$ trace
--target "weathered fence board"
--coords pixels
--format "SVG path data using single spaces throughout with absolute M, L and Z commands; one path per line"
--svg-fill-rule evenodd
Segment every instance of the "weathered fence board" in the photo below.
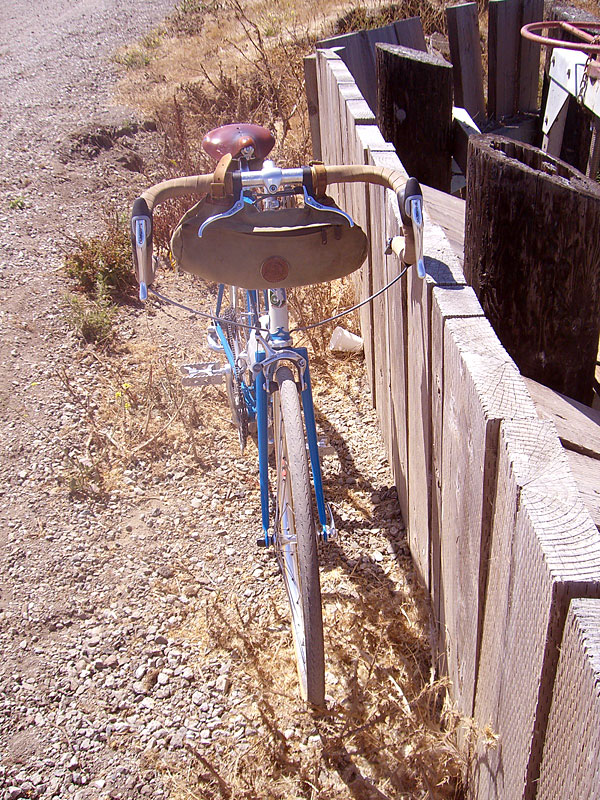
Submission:
M 465 108 L 476 123 L 485 119 L 485 106 L 483 86 L 483 73 L 478 18 L 478 7 L 475 1 L 447 7 L 446 12 L 451 60 L 453 67 L 454 105 Z
M 390 458 L 405 525 L 408 518 L 408 480 L 409 473 L 407 439 L 407 396 L 408 374 L 408 351 L 405 345 L 408 333 L 407 282 L 406 275 L 386 292 L 390 377 Z M 401 227 L 396 199 L 388 190 L 385 199 L 386 238 L 397 234 Z M 388 281 L 397 275 L 402 266 L 398 258 L 392 255 L 386 258 L 386 277 Z
M 420 17 L 413 17 L 402 20 L 398 20 L 393 24 L 396 32 L 396 43 L 402 46 L 426 52 L 427 48 Z
M 449 672 L 460 707 L 467 714 L 472 714 L 481 635 L 489 553 L 496 468 L 498 432 L 502 419 L 520 416 L 535 418 L 535 409 L 516 367 L 500 344 L 487 319 L 473 318 L 446 321 L 444 332 L 444 383 L 442 451 L 442 506 L 441 577 L 443 585 L 443 616 Z
M 457 282 L 455 286 L 437 286 L 433 288 L 432 299 L 431 343 L 431 375 L 432 451 L 431 476 L 432 488 L 430 538 L 430 591 L 437 633 L 437 653 L 438 669 L 444 674 L 448 671 L 442 643 L 446 639 L 440 631 L 443 626 L 443 599 L 444 588 L 441 576 L 442 466 L 442 447 L 444 424 L 443 410 L 444 392 L 444 328 L 446 321 L 453 319 L 483 316 L 483 311 L 472 289 Z
M 454 253 L 462 263 L 464 256 L 465 200 L 435 189 L 426 185 L 422 185 L 423 194 L 425 207 L 428 213 L 442 229 Z
M 558 657 L 558 652 L 569 601 L 576 596 L 598 596 L 600 592 L 600 536 L 581 500 L 553 423 L 541 420 L 523 419 L 502 422 L 498 462 L 498 481 L 492 528 L 492 540 L 479 673 L 476 692 L 475 715 L 480 724 L 489 724 L 498 737 L 497 747 L 487 750 L 479 746 L 472 796 L 489 800 L 510 798 L 532 800 L 535 794 Z
M 598 796 L 600 788 L 600 601 L 594 598 L 571 601 L 563 637 L 538 787 L 537 800 L 552 800 L 562 798 L 592 799 Z
M 390 297 L 385 293 L 372 302 L 375 351 L 375 359 L 379 359 L 387 366 L 382 370 L 376 368 L 376 384 L 375 403 L 390 462 L 392 465 L 395 458 L 405 466 L 406 460 L 395 455 L 392 443 L 394 438 L 392 419 L 393 413 L 391 402 L 391 385 L 397 368 L 403 369 L 403 363 L 394 364 L 394 347 L 390 338 Z M 389 207 L 391 194 L 378 186 L 370 186 L 368 191 L 371 210 L 372 224 L 371 246 L 373 258 L 373 278 L 372 291 L 376 292 L 388 283 L 391 270 L 395 275 L 401 268 L 400 260 L 395 256 L 386 256 L 385 251 L 387 240 L 401 231 L 399 221 L 389 215 Z M 393 151 L 381 151 L 369 149 L 369 163 L 375 166 L 388 167 L 401 170 L 402 166 Z M 401 308 L 396 310 L 400 315 L 399 319 L 400 325 L 404 325 Z
M 375 388 L 375 404 L 381 428 L 387 445 L 389 448 L 390 436 L 389 425 L 385 423 L 389 420 L 390 387 L 386 307 L 386 299 L 384 294 L 372 300 L 374 360 Z M 372 210 L 371 245 L 373 257 L 372 262 L 372 290 L 374 294 L 386 284 L 385 257 L 381 248 L 381 242 L 385 240 L 385 195 L 381 187 L 368 187 Z
M 375 53 L 375 45 L 379 42 L 401 45 L 426 52 L 426 45 L 421 22 L 419 16 L 406 19 L 397 21 L 392 24 L 379 28 L 331 37 L 317 42 L 317 49 L 340 48 L 340 56 L 350 70 L 363 97 L 372 109 L 376 108 L 377 88 Z
M 421 283 L 413 273 L 390 290 L 362 330 L 383 331 L 373 348 L 375 360 L 386 364 L 378 383 L 378 409 L 414 557 L 425 581 L 429 579 L 434 610 L 439 614 L 440 647 L 446 646 L 454 695 L 463 711 L 474 712 L 480 731 L 487 725 L 499 736 L 498 747 L 487 749 L 481 740 L 476 749 L 470 795 L 478 800 L 532 798 L 541 772 L 543 738 L 554 724 L 549 716 L 561 638 L 570 599 L 581 596 L 600 596 L 600 535 L 580 497 L 552 422 L 538 419 L 530 396 L 512 361 L 498 343 L 471 290 L 466 287 L 458 262 L 440 229 L 431 223 L 426 201 L 425 253 L 428 278 Z M 332 116 L 322 142 L 336 161 L 356 161 L 401 166 L 366 113 L 334 52 L 318 59 L 319 84 L 327 94 Z M 376 186 L 362 192 L 358 186 L 347 187 L 346 200 L 357 215 L 363 203 L 372 240 L 369 265 L 372 284 L 383 285 L 395 274 L 397 260 L 381 256 L 382 239 L 399 232 L 394 199 Z M 600 460 L 572 453 L 597 465 Z M 415 517 L 430 521 L 420 529 Z M 575 787 L 568 796 L 582 796 Z M 416 511 L 424 501 L 426 512 Z
M 596 527 L 600 527 L 600 460 L 571 450 L 566 450 L 571 470 L 576 480 L 581 497 L 588 510 L 593 521 Z
M 541 418 L 552 419 L 556 426 L 559 437 L 564 447 L 568 449 L 600 460 L 600 411 L 559 393 L 531 379 L 525 378 L 525 382 L 536 405 L 537 413 Z
M 384 137 L 393 143 L 407 172 L 421 181 L 440 190 L 449 191 L 451 178 L 452 122 L 452 66 L 439 57 L 398 46 L 378 44 L 376 48 L 377 56 L 377 123 Z

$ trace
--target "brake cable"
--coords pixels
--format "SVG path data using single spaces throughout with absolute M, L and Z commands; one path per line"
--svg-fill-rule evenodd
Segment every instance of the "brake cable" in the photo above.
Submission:
M 305 326 L 300 326 L 290 329 L 290 334 L 306 332 L 318 327 L 335 321 L 357 310 L 375 299 L 388 290 L 404 276 L 412 265 L 407 265 L 403 270 L 383 287 L 362 301 L 338 313 L 318 322 Z M 267 329 L 223 318 L 203 312 L 171 299 L 167 297 L 151 287 L 148 287 L 148 292 L 166 304 L 172 305 L 194 315 L 209 319 L 212 321 L 239 327 L 248 330 L 253 330 L 268 333 Z

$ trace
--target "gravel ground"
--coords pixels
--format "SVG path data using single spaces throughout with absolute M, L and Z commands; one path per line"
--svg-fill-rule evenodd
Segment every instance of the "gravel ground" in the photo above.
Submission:
M 0 317 L 2 325 L 0 369 L 0 576 L 0 796 L 5 800 L 29 797 L 96 798 L 181 797 L 170 772 L 158 767 L 157 754 L 185 764 L 196 748 L 219 752 L 219 742 L 252 742 L 261 725 L 240 712 L 252 699 L 234 664 L 198 633 L 198 621 L 217 597 L 238 606 L 242 620 L 260 622 L 259 599 L 272 594 L 282 603 L 281 588 L 272 557 L 254 545 L 260 523 L 254 451 L 240 457 L 224 410 L 211 412 L 198 441 L 203 451 L 194 458 L 185 440 L 178 440 L 156 461 L 140 457 L 125 470 L 103 501 L 68 493 L 68 465 L 82 456 L 90 429 L 90 409 L 106 404 L 115 366 L 77 343 L 65 324 L 60 300 L 68 288 L 61 271 L 61 256 L 69 235 L 97 231 L 104 209 L 134 196 L 149 180 L 130 168 L 151 160 L 157 137 L 141 125 L 124 127 L 135 115 L 110 101 L 116 78 L 111 57 L 116 48 L 149 30 L 174 4 L 133 0 L 47 0 L 35 3 L 18 0 L 0 7 L 0 142 Z M 344 570 L 395 585 L 398 556 L 406 561 L 405 535 L 362 375 L 356 364 L 345 370 L 344 387 L 337 393 L 316 395 L 321 423 L 338 451 L 325 459 L 326 483 L 336 499 L 336 513 L 344 534 L 337 551 Z M 120 314 L 123 361 L 130 374 L 138 368 L 143 347 L 174 360 L 193 349 L 203 332 L 183 314 L 152 316 L 133 306 Z M 108 125 L 114 136 L 106 146 L 90 135 Z M 219 408 L 224 395 L 216 389 L 205 398 Z M 337 677 L 328 673 L 328 691 L 335 696 Z

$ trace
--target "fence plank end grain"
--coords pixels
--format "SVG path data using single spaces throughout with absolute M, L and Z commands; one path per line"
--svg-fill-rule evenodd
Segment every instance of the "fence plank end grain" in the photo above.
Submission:
M 563 636 L 545 744 L 538 788 L 537 800 L 552 800 L 557 797 L 590 798 L 596 796 L 600 785 L 600 681 L 600 601 L 596 599 L 576 599 L 571 602 Z
M 451 178 L 452 122 L 452 66 L 439 57 L 400 46 L 377 44 L 376 49 L 377 77 L 377 121 L 383 136 L 394 144 L 398 154 L 408 173 L 427 184 L 443 191 L 449 191 Z M 427 102 L 423 103 L 423 97 L 427 97 Z
M 454 105 L 465 108 L 476 123 L 485 119 L 485 106 L 483 86 L 483 71 L 478 19 L 478 3 L 471 2 L 447 7 L 446 12 L 451 60 L 453 65 Z
M 476 691 L 475 718 L 482 725 L 488 724 L 499 737 L 498 745 L 493 751 L 478 747 L 474 779 L 475 796 L 496 799 L 511 797 L 532 800 L 535 796 L 559 652 L 569 601 L 580 596 L 598 597 L 600 593 L 600 535 L 582 502 L 565 453 L 560 445 L 554 424 L 547 420 L 506 420 L 502 423 L 498 452 L 498 481 L 492 528 L 489 578 L 487 590 L 479 672 Z
M 447 320 L 444 327 L 444 371 L 442 465 L 442 509 L 441 576 L 445 645 L 448 659 L 449 673 L 460 708 L 467 714 L 472 714 L 487 575 L 495 481 L 498 433 L 501 419 L 516 417 L 535 418 L 535 408 L 516 367 L 502 347 L 487 320 L 483 318 Z
M 440 632 L 444 625 L 443 616 L 441 573 L 441 537 L 442 465 L 444 371 L 444 326 L 446 321 L 451 319 L 483 316 L 483 311 L 472 288 L 458 284 L 453 287 L 434 287 L 432 295 L 431 350 L 431 389 L 432 437 L 432 485 L 430 543 L 430 590 L 436 635 L 436 647 L 435 656 L 438 668 L 442 674 L 446 674 L 447 668 L 442 644 L 443 638 Z

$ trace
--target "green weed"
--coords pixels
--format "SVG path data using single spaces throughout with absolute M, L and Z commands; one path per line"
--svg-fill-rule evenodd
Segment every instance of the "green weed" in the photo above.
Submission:
M 128 69 L 137 69 L 145 67 L 149 64 L 151 59 L 149 54 L 146 49 L 135 46 L 132 46 L 118 53 L 114 57 L 115 61 Z
M 9 209 L 14 210 L 23 210 L 27 207 L 27 203 L 25 199 L 21 196 L 17 196 L 9 200 Z
M 127 294 L 135 284 L 135 278 L 132 269 L 131 243 L 128 226 L 120 216 L 114 213 L 106 215 L 104 231 L 100 235 L 87 238 L 79 236 L 72 239 L 73 249 L 65 256 L 65 269 L 68 275 L 75 280 L 79 289 L 93 299 L 98 299 L 97 294 L 98 284 L 109 295 Z
M 86 342 L 102 347 L 108 347 L 114 339 L 113 325 L 116 308 L 111 302 L 105 291 L 99 288 L 97 292 L 97 296 L 92 299 L 72 294 L 66 296 L 66 316 L 67 322 L 79 338 Z
M 201 31 L 206 15 L 219 8 L 220 6 L 219 0 L 213 0 L 213 2 L 205 2 L 205 0 L 182 0 L 173 13 L 170 18 L 170 27 L 175 34 L 187 36 L 194 35 Z

